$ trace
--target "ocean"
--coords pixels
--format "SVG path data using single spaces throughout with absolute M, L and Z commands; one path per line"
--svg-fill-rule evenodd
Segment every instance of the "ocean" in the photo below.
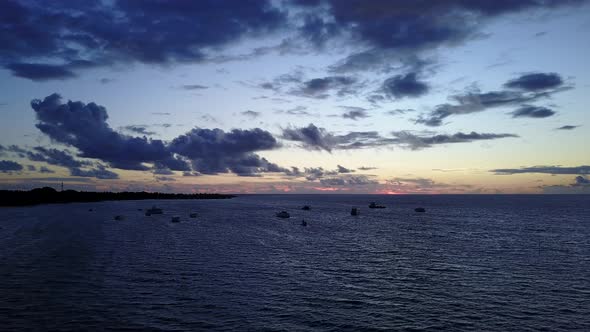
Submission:
M 234 330 L 243 331 L 372 331 L 385 330 L 590 331 L 590 196 L 564 195 L 389 195 L 244 195 L 228 200 L 128 201 L 62 204 L 0 209 L 0 330 L 15 331 L 146 331 Z M 164 209 L 164 215 L 145 216 L 142 210 L 155 205 Z M 275 213 L 284 210 L 292 214 L 290 219 L 276 218 Z M 384 209 L 368 209 L 371 200 L 388 207 Z M 360 216 L 350 216 L 351 207 L 359 207 Z M 170 223 L 171 216 L 180 216 L 181 223 Z M 426 213 L 414 213 L 415 207 L 425 207 Z M 301 211 L 302 205 L 311 205 L 311 211 Z M 114 220 L 115 215 L 123 215 L 125 220 Z

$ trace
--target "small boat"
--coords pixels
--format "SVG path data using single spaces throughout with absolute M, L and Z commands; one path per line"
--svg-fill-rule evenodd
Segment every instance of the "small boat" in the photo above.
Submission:
M 285 211 L 281 211 L 281 212 L 276 213 L 276 217 L 281 218 L 290 218 L 290 214 L 289 213 Z
M 371 202 L 369 205 L 369 208 L 374 209 L 382 209 L 387 207 L 381 205 L 377 205 L 375 202 Z
M 306 205 L 302 207 L 302 210 L 307 211 L 311 210 L 311 207 L 307 205 Z
M 360 210 L 356 208 L 352 208 L 351 211 L 351 215 L 354 216 L 358 216 L 360 214 Z
M 93 212 L 93 209 L 91 208 L 87 210 L 90 212 Z
M 158 208 L 154 206 L 151 208 L 147 209 L 146 213 L 144 214 L 147 216 L 149 216 L 153 214 L 163 214 L 163 210 L 160 208 Z
M 144 209 L 138 208 L 137 211 L 142 211 Z
M 303 227 L 307 226 L 307 222 L 303 219 L 301 223 L 301 226 L 305 226 Z
M 199 215 L 196 213 L 190 213 L 189 216 L 191 218 L 195 218 Z
M 426 212 L 425 208 L 421 207 L 417 207 L 419 208 L 415 208 L 414 211 L 419 213 L 423 213 Z
M 180 222 L 180 217 L 172 217 L 171 220 L 171 222 L 176 223 Z
M 125 217 L 121 215 L 118 215 L 114 217 L 114 220 L 120 221 L 125 219 Z

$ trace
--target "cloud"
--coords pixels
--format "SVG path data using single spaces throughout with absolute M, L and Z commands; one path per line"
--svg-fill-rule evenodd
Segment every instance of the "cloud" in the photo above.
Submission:
M 435 145 L 455 143 L 464 143 L 485 140 L 491 140 L 503 138 L 519 137 L 518 135 L 512 134 L 503 134 L 481 133 L 474 132 L 466 133 L 459 132 L 451 135 L 443 134 L 425 136 L 417 135 L 407 131 L 392 132 L 395 139 L 395 143 L 399 146 L 413 150 L 417 150 L 429 147 Z
M 240 1 L 233 3 L 230 11 L 225 3 L 204 1 L 190 2 L 174 2 L 147 0 L 138 2 L 119 1 L 111 2 L 93 2 L 92 6 L 71 2 L 18 2 L 8 1 L 3 3 L 2 28 L 0 38 L 3 42 L 3 54 L 4 66 L 16 75 L 36 80 L 63 79 L 75 76 L 74 70 L 85 68 L 79 62 L 88 62 L 98 66 L 108 66 L 113 64 L 135 62 L 164 65 L 168 64 L 210 61 L 213 56 L 210 50 L 219 50 L 246 37 L 271 33 L 286 25 L 287 13 L 275 7 L 268 1 Z M 49 59 L 51 63 L 37 63 Z
M 377 167 L 363 166 L 359 167 L 357 169 L 362 171 L 373 170 L 378 169 Z
M 287 140 L 299 142 L 305 147 L 315 150 L 324 150 L 330 152 L 335 149 L 356 149 L 379 146 L 386 145 L 394 142 L 389 139 L 381 137 L 376 131 L 362 132 L 350 132 L 344 135 L 335 135 L 322 128 L 317 128 L 314 124 L 310 124 L 306 127 L 294 128 L 284 128 L 282 134 L 282 138 Z
M 129 132 L 148 136 L 154 135 L 157 133 L 153 131 L 150 131 L 147 129 L 148 125 L 128 125 L 123 127 L 122 128 L 122 129 Z
M 441 183 L 429 178 L 407 178 L 398 177 L 385 181 L 390 192 L 401 193 L 428 193 L 451 192 L 466 192 L 464 191 L 473 187 L 471 185 L 453 184 Z
M 337 96 L 344 96 L 356 92 L 352 88 L 357 82 L 356 78 L 345 76 L 327 76 L 329 77 L 317 78 L 305 81 L 297 88 L 291 91 L 292 94 L 305 97 L 322 99 L 328 97 L 330 91 L 336 91 Z
M 262 113 L 250 110 L 247 110 L 240 113 L 241 114 L 247 117 L 254 119 L 260 116 L 261 114 Z
M 429 85 L 417 79 L 417 73 L 409 73 L 405 75 L 397 75 L 388 79 L 384 81 L 382 88 L 385 93 L 391 97 L 399 98 L 410 97 L 419 97 L 426 94 L 429 90 Z
M 346 110 L 348 110 L 346 112 L 342 114 L 342 118 L 354 120 L 356 120 L 369 117 L 368 112 L 367 114 L 367 109 L 359 107 L 341 106 Z
M 517 78 L 511 80 L 504 84 L 505 88 L 518 89 L 529 91 L 539 91 L 551 89 L 554 89 L 563 85 L 563 81 L 560 75 L 556 73 L 528 73 L 530 74 L 525 74 Z
M 167 169 L 173 171 L 198 172 L 204 174 L 214 174 L 232 172 L 241 176 L 255 176 L 265 172 L 285 172 L 285 169 L 259 156 L 254 152 L 274 149 L 280 146 L 276 139 L 267 131 L 257 128 L 249 130 L 236 129 L 226 132 L 220 129 L 206 129 L 196 128 L 167 142 L 148 138 L 123 135 L 113 130 L 107 123 L 108 115 L 104 107 L 92 103 L 72 102 L 62 103 L 60 95 L 54 94 L 42 100 L 34 100 L 31 104 L 37 115 L 39 129 L 55 141 L 78 149 L 80 157 L 101 160 L 116 168 L 132 170 L 151 170 L 145 163 L 156 165 L 154 169 Z M 99 167 L 93 173 L 105 177 L 112 176 Z M 70 169 L 81 165 L 69 165 Z
M 537 173 L 557 175 L 566 174 L 583 175 L 590 174 L 590 166 L 586 165 L 573 167 L 551 166 L 537 166 L 516 168 L 494 169 L 489 171 L 501 175 L 521 174 L 528 173 Z
M 108 170 L 102 165 L 98 165 L 97 168 L 89 169 L 86 170 L 78 168 L 70 168 L 70 175 L 74 176 L 85 177 L 93 177 L 99 179 L 118 179 L 119 177 L 117 173 Z
M 566 125 L 556 128 L 556 130 L 572 130 L 581 126 L 578 125 Z
M 77 168 L 91 165 L 91 163 L 84 161 L 76 160 L 69 152 L 56 149 L 52 148 L 47 148 L 39 146 L 34 148 L 33 147 L 33 151 L 26 151 L 27 158 L 33 161 L 44 162 L 53 165 L 65 167 L 70 169 L 73 168 Z
M 16 162 L 8 160 L 0 160 L 0 172 L 5 173 L 19 172 L 19 171 L 23 170 L 23 166 L 20 164 Z
M 436 106 L 436 108 L 428 114 L 419 116 L 414 122 L 430 126 L 442 126 L 443 120 L 452 115 L 467 114 L 481 112 L 493 108 L 520 105 L 522 108 L 513 113 L 513 117 L 519 117 L 524 116 L 535 117 L 550 116 L 553 111 L 542 107 L 538 107 L 527 104 L 545 98 L 550 98 L 553 94 L 572 88 L 561 84 L 554 85 L 545 84 L 546 89 L 530 89 L 504 90 L 485 92 L 481 92 L 478 88 L 463 94 L 454 95 L 449 98 L 456 103 L 447 103 Z M 506 85 L 515 80 L 511 80 Z
M 234 129 L 228 133 L 220 129 L 204 129 L 196 128 L 183 135 L 178 136 L 170 142 L 169 147 L 170 151 L 186 157 L 191 160 L 192 169 L 204 174 L 212 174 L 232 172 L 242 176 L 252 176 L 264 172 L 283 172 L 282 168 L 257 155 L 252 152 L 275 149 L 280 146 L 274 137 L 268 132 L 258 128 L 249 130 Z
M 375 185 L 379 184 L 379 182 L 364 175 L 348 175 L 346 176 L 320 179 L 320 184 L 327 186 L 356 186 Z
M 73 71 L 64 65 L 36 64 L 32 63 L 12 63 L 4 66 L 5 68 L 11 71 L 13 76 L 29 79 L 35 81 L 43 81 L 59 79 L 62 80 L 76 77 Z
M 144 137 L 134 137 L 120 134 L 112 129 L 107 123 L 108 115 L 105 108 L 94 103 L 85 104 L 81 102 L 72 102 L 62 103 L 59 94 L 53 94 L 41 100 L 32 100 L 31 105 L 36 113 L 38 123 L 36 127 L 52 139 L 57 142 L 77 148 L 80 152 L 80 157 L 99 159 L 108 163 L 117 168 L 133 170 L 148 170 L 142 163 L 158 161 L 164 163 L 176 160 L 167 149 L 163 141 Z M 186 170 L 188 165 L 180 165 L 177 170 Z
M 549 108 L 530 105 L 524 105 L 511 113 L 513 118 L 523 117 L 536 118 L 544 118 L 552 116 L 556 113 Z
M 190 85 L 182 85 L 181 88 L 185 90 L 199 90 L 208 89 L 209 87 L 197 84 L 194 84 Z
M 583 176 L 579 176 L 575 177 L 575 182 L 571 185 L 574 186 L 579 186 L 590 187 L 590 179 L 587 178 Z
M 39 168 L 39 172 L 41 173 L 45 173 L 49 174 L 54 173 L 56 172 L 44 166 L 42 166 Z
M 471 132 L 467 133 L 459 132 L 451 135 L 443 134 L 433 135 L 427 136 L 414 134 L 408 131 L 402 131 L 392 132 L 392 137 L 384 137 L 375 131 L 363 132 L 352 132 L 342 135 L 336 135 L 323 128 L 319 128 L 310 123 L 307 127 L 293 128 L 289 128 L 283 129 L 282 138 L 287 140 L 299 142 L 305 147 L 315 150 L 324 150 L 329 152 L 339 149 L 343 150 L 352 149 L 358 149 L 385 146 L 397 146 L 414 150 L 417 150 L 442 144 L 475 142 L 476 141 L 515 137 L 520 137 L 517 135 L 504 133 L 500 134 Z
M 347 168 L 343 166 L 339 165 L 337 165 L 338 174 L 339 173 L 350 173 L 355 172 L 355 170 Z

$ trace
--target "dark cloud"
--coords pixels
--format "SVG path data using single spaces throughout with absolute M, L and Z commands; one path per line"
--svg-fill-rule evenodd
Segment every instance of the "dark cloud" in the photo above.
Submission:
M 346 112 L 342 114 L 342 118 L 354 120 L 356 120 L 369 117 L 368 112 L 367 114 L 367 109 L 359 107 L 355 107 L 345 106 L 346 107 L 341 107 L 346 110 Z
M 511 80 L 504 84 L 505 88 L 518 89 L 529 91 L 539 91 L 558 88 L 563 85 L 563 81 L 560 75 L 556 73 L 530 73 Z
M 554 90 L 538 91 L 504 90 L 487 92 L 483 93 L 477 89 L 463 94 L 454 95 L 449 98 L 456 103 L 450 103 L 438 105 L 433 111 L 426 115 L 421 115 L 415 122 L 429 126 L 442 126 L 443 120 L 452 115 L 467 114 L 481 112 L 493 108 L 520 105 L 523 107 L 531 106 L 528 103 L 551 97 L 555 93 L 571 88 L 567 87 L 561 86 Z M 542 111 L 538 114 L 547 114 L 547 111 Z
M 153 131 L 149 131 L 147 128 L 149 126 L 143 125 L 128 125 L 121 128 L 122 129 L 129 132 L 137 134 L 149 136 L 157 134 Z
M 213 1 L 179 2 L 148 0 L 144 1 L 124 1 L 83 3 L 64 1 L 29 1 L 23 2 L 3 1 L 1 19 L 3 23 L 0 36 L 4 66 L 20 76 L 38 80 L 55 78 L 62 79 L 74 76 L 73 69 L 83 68 L 81 61 L 103 66 L 117 63 L 138 62 L 150 64 L 168 64 L 207 61 L 212 57 L 210 50 L 220 49 L 229 44 L 240 41 L 244 37 L 273 32 L 287 23 L 286 13 L 271 5 L 270 1 L 252 0 L 233 2 L 229 11 L 226 3 Z M 36 63 L 48 59 L 52 59 L 52 63 Z
M 0 172 L 5 173 L 18 172 L 22 170 L 23 170 L 23 166 L 20 164 L 16 162 L 8 160 L 0 160 Z
M 265 172 L 282 172 L 281 168 L 252 152 L 275 149 L 280 146 L 275 138 L 268 132 L 260 129 L 246 130 L 235 129 L 229 132 L 225 132 L 220 129 L 204 129 L 196 128 L 172 140 L 169 146 L 170 151 L 186 157 L 190 159 L 194 170 L 204 174 L 213 174 L 231 172 L 244 176 L 250 176 Z
M 335 149 L 356 149 L 380 146 L 394 143 L 389 139 L 381 137 L 376 131 L 362 132 L 352 132 L 342 135 L 335 135 L 322 128 L 317 128 L 314 124 L 310 124 L 306 127 L 294 128 L 289 128 L 283 129 L 282 138 L 287 140 L 299 142 L 305 147 L 316 150 L 324 150 L 330 152 Z
M 364 175 L 347 175 L 347 176 L 319 179 L 320 183 L 325 186 L 356 186 L 373 185 L 377 185 L 379 182 Z
M 464 143 L 485 140 L 490 140 L 513 137 L 518 137 L 518 135 L 512 134 L 502 134 L 480 133 L 475 132 L 465 133 L 460 132 L 450 135 L 442 134 L 426 136 L 417 135 L 407 131 L 392 132 L 395 139 L 396 144 L 402 147 L 416 150 L 442 144 L 459 143 Z
M 578 125 L 566 125 L 556 128 L 556 130 L 572 130 L 581 126 Z
M 176 181 L 176 179 L 172 177 L 162 176 L 158 176 L 160 177 L 155 177 L 156 180 L 159 181 L 167 182 Z
M 490 172 L 493 172 L 497 174 L 504 175 L 531 173 L 537 173 L 557 175 L 565 174 L 584 175 L 590 174 L 590 166 L 584 165 L 580 166 L 573 167 L 551 166 L 537 166 L 517 168 L 497 169 L 490 170 Z
M 319 128 L 310 123 L 307 127 L 283 129 L 282 139 L 300 142 L 304 147 L 316 150 L 324 150 L 330 152 L 337 149 L 359 149 L 372 147 L 389 146 L 397 146 L 414 150 L 430 147 L 436 145 L 454 143 L 463 143 L 486 140 L 514 137 L 519 137 L 513 134 L 503 134 L 481 133 L 474 132 L 468 133 L 463 133 L 459 132 L 452 135 L 419 135 L 406 131 L 391 132 L 393 137 L 384 137 L 375 131 L 365 132 L 350 132 L 344 135 L 334 135 L 323 128 Z
M 378 169 L 377 167 L 363 166 L 359 167 L 358 166 L 358 170 L 365 171 L 369 170 L 373 170 Z
M 530 105 L 524 105 L 511 113 L 513 118 L 523 117 L 536 118 L 544 118 L 552 116 L 556 113 L 549 108 Z
M 385 93 L 391 97 L 399 98 L 410 97 L 419 97 L 429 92 L 429 86 L 425 82 L 419 81 L 417 77 L 417 73 L 409 73 L 405 75 L 397 75 L 388 79 L 384 81 L 382 89 Z
M 5 65 L 5 68 L 11 71 L 13 76 L 29 79 L 35 81 L 43 81 L 61 79 L 61 80 L 76 77 L 73 71 L 65 65 L 33 64 L 35 63 L 13 63 Z
M 308 15 L 304 24 L 304 38 L 322 46 L 329 39 L 341 39 L 343 43 L 356 45 L 364 49 L 347 57 L 333 68 L 336 71 L 367 70 L 376 67 L 389 67 L 391 63 L 397 61 L 401 58 L 418 54 L 444 46 L 458 45 L 481 35 L 480 28 L 491 19 L 502 15 L 537 9 L 547 9 L 581 3 L 582 0 L 561 1 L 557 0 L 497 1 L 476 0 L 468 1 L 460 0 L 438 1 L 401 1 L 375 0 L 368 3 L 362 0 L 321 0 L 322 7 L 316 4 L 306 6 Z
M 52 148 L 47 148 L 39 146 L 34 148 L 33 147 L 33 151 L 27 151 L 27 156 L 29 160 L 40 162 L 45 162 L 51 165 L 62 166 L 70 169 L 73 168 L 77 168 L 91 165 L 91 163 L 85 161 L 81 161 L 74 158 L 69 152 L 56 149 Z
M 386 112 L 386 114 L 394 116 L 407 113 L 414 112 L 416 111 L 413 109 L 393 109 L 395 110 L 390 110 Z
M 355 170 L 347 168 L 343 166 L 339 165 L 337 165 L 338 174 L 339 173 L 351 173 L 355 172 Z
M 119 177 L 117 173 L 107 170 L 103 165 L 98 165 L 97 168 L 90 169 L 70 168 L 70 175 L 74 176 L 83 177 L 93 177 L 99 179 L 118 179 Z
M 62 103 L 59 95 L 54 94 L 42 100 L 35 100 L 31 103 L 39 121 L 37 127 L 55 141 L 78 149 L 80 157 L 101 160 L 116 168 L 135 170 L 147 170 L 151 169 L 144 163 L 153 164 L 155 169 L 213 174 L 232 172 L 241 176 L 254 176 L 264 172 L 285 172 L 285 169 L 255 154 L 258 151 L 274 149 L 281 146 L 270 133 L 260 129 L 245 130 L 235 129 L 226 133 L 220 129 L 206 129 L 196 128 L 165 143 L 160 140 L 123 135 L 111 129 L 107 122 L 108 116 L 105 108 L 93 103 L 72 102 Z M 98 167 L 93 173 L 106 177 L 111 176 Z M 69 165 L 70 170 L 81 165 Z
M 313 98 L 325 98 L 329 96 L 331 91 L 335 91 L 338 96 L 343 96 L 355 93 L 356 91 L 353 87 L 357 82 L 357 78 L 346 76 L 329 76 L 322 78 L 317 78 L 305 81 L 297 88 L 291 92 L 295 95 Z
M 197 84 L 194 84 L 190 85 L 182 85 L 181 88 L 185 90 L 199 90 L 208 89 L 209 87 Z
M 42 166 L 39 168 L 39 172 L 41 173 L 45 173 L 49 174 L 54 173 L 56 172 L 44 166 Z
M 253 119 L 258 117 L 262 114 L 259 112 L 258 112 L 250 110 L 247 110 L 242 112 L 239 114 L 245 115 L 243 116 L 249 117 Z
M 79 150 L 81 157 L 99 159 L 109 163 L 116 168 L 135 170 L 148 170 L 142 163 L 158 161 L 162 162 L 173 161 L 174 157 L 167 149 L 163 141 L 141 137 L 135 137 L 123 135 L 113 130 L 107 123 L 108 116 L 105 108 L 94 103 L 85 104 L 81 102 L 72 102 L 62 103 L 61 98 L 58 94 L 53 94 L 42 100 L 33 100 L 31 104 L 36 113 L 38 123 L 36 127 L 56 142 L 75 147 Z M 176 170 L 188 170 L 188 165 L 184 165 Z
M 583 176 L 579 176 L 575 177 L 575 182 L 571 185 L 574 186 L 589 186 L 590 188 L 590 179 L 587 178 Z

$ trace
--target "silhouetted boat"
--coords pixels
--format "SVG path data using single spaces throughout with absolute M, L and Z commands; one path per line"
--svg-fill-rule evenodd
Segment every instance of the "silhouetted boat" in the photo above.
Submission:
M 307 222 L 303 219 L 301 223 L 301 226 L 305 226 L 303 227 L 307 226 Z
M 171 222 L 176 223 L 180 222 L 180 217 L 172 217 L 171 220 Z
M 146 213 L 144 214 L 147 216 L 149 216 L 153 214 L 163 214 L 163 210 L 160 208 L 158 208 L 154 206 L 151 208 L 147 209 Z
M 419 208 L 415 208 L 414 211 L 416 212 L 423 213 L 427 211 L 422 207 L 417 207 Z
M 356 216 L 360 214 L 360 210 L 356 208 L 352 208 L 351 210 L 351 214 L 352 216 Z
M 125 217 L 121 215 L 118 215 L 114 217 L 114 220 L 120 221 L 125 219 Z
M 377 205 L 375 202 L 371 202 L 369 205 L 369 208 L 374 209 L 382 209 L 387 207 L 381 205 Z
M 302 210 L 308 211 L 311 210 L 311 207 L 307 205 L 306 205 L 302 207 Z
M 191 218 L 196 218 L 198 214 L 196 213 L 190 213 L 189 216 Z
M 281 211 L 281 212 L 276 213 L 276 217 L 283 218 L 290 218 L 290 214 L 289 213 L 285 211 Z

